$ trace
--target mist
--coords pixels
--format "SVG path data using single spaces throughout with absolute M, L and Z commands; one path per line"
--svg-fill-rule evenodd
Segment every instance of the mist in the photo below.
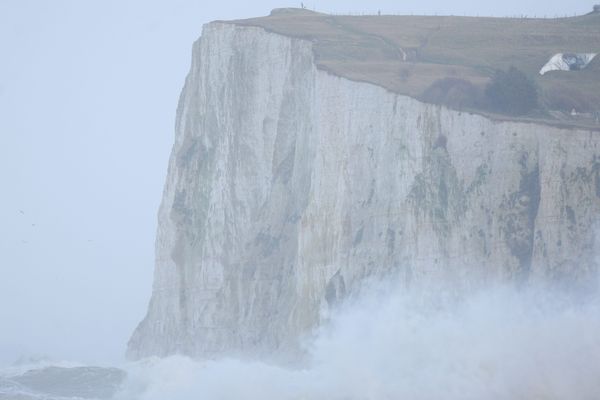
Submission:
M 117 399 L 141 399 L 145 400 L 202 398 L 209 399 L 394 399 L 400 398 L 423 399 L 530 399 L 534 398 L 579 399 L 594 398 L 599 391 L 600 357 L 600 311 L 597 297 L 574 300 L 572 296 L 553 294 L 532 288 L 519 290 L 512 287 L 501 286 L 460 294 L 441 284 L 436 285 L 438 290 L 414 288 L 400 292 L 393 282 L 371 284 L 360 297 L 346 302 L 330 321 L 304 342 L 308 360 L 303 367 L 284 368 L 271 364 L 230 359 L 202 362 L 179 356 L 162 359 L 152 359 L 128 366 L 129 376 Z
M 0 208 L 0 390 L 5 377 L 48 366 L 71 367 L 93 365 L 118 368 L 128 373 L 115 399 L 231 399 L 238 398 L 290 399 L 495 398 L 594 398 L 600 391 L 600 338 L 600 302 L 596 294 L 576 296 L 540 287 L 491 286 L 465 293 L 443 286 L 406 288 L 394 281 L 371 283 L 362 292 L 322 315 L 324 324 L 302 339 L 302 363 L 283 366 L 275 362 L 222 359 L 199 361 L 181 355 L 130 362 L 125 359 L 127 343 L 147 309 L 152 290 L 158 213 L 172 145 L 177 103 L 190 65 L 192 45 L 207 22 L 268 15 L 276 7 L 299 7 L 301 3 L 260 0 L 253 2 L 223 1 L 218 4 L 180 0 L 169 2 L 149 1 L 3 0 L 0 6 L 0 179 L 3 185 Z M 385 14 L 560 17 L 585 14 L 592 8 L 589 1 L 508 1 L 500 3 L 423 1 L 417 2 L 303 1 L 308 8 L 334 14 Z

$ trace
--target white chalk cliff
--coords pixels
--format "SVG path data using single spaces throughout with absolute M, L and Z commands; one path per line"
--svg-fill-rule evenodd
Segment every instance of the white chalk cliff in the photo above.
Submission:
M 316 68 L 311 42 L 268 32 L 261 28 L 217 22 L 208 24 L 193 49 L 192 65 L 179 103 L 175 138 L 159 217 L 154 287 L 148 313 L 129 341 L 130 358 L 179 353 L 201 358 L 225 355 L 266 356 L 294 349 L 299 338 L 319 324 L 322 312 L 358 290 L 365 279 L 393 274 L 407 285 L 433 278 L 453 282 L 460 288 L 491 281 L 548 282 L 583 289 L 593 288 L 598 266 L 592 250 L 600 207 L 600 133 L 514 121 L 503 121 L 423 103 L 371 84 L 352 81 Z

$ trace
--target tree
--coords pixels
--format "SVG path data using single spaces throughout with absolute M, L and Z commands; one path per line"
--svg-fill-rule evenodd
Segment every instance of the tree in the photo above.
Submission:
M 526 114 L 537 107 L 538 103 L 538 92 L 535 83 L 521 71 L 514 67 L 510 67 L 506 72 L 498 69 L 487 86 L 485 92 L 486 97 L 493 111 L 514 115 L 522 115 Z

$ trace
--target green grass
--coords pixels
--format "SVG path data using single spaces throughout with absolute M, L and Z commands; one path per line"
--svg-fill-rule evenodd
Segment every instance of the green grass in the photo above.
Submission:
M 538 72 L 551 56 L 560 52 L 600 52 L 600 13 L 570 18 L 538 19 L 437 16 L 334 16 L 302 10 L 288 9 L 275 11 L 271 16 L 244 20 L 232 21 L 237 24 L 255 26 L 288 36 L 312 40 L 318 67 L 353 80 L 370 82 L 395 92 L 419 98 L 426 89 L 437 80 L 447 77 L 465 79 L 483 88 L 495 70 L 515 66 L 534 79 L 540 90 L 542 106 L 531 119 L 550 119 L 544 108 L 548 102 L 545 96 L 549 93 L 560 93 L 563 87 L 569 87 L 570 95 L 579 96 L 591 107 L 600 111 L 600 59 L 596 59 L 586 70 L 574 72 L 552 72 L 540 77 Z M 564 119 L 561 124 L 586 124 L 586 121 L 571 121 Z

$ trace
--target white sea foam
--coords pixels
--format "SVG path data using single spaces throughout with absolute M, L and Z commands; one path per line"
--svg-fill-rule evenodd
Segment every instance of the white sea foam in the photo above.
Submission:
M 557 295 L 552 296 L 531 290 L 526 291 L 506 288 L 495 288 L 463 297 L 449 296 L 416 290 L 399 294 L 385 290 L 348 303 L 307 345 L 311 361 L 304 369 L 289 369 L 261 363 L 230 360 L 196 362 L 184 357 L 145 360 L 128 366 L 128 377 L 117 400 L 262 399 L 460 399 L 593 399 L 600 393 L 600 307 L 596 299 L 574 301 Z
M 260 362 L 250 362 L 231 359 L 199 362 L 182 356 L 148 359 L 122 366 L 128 374 L 114 400 L 261 399 L 265 400 L 306 399 L 377 399 L 595 399 L 600 390 L 600 303 L 597 298 L 576 299 L 540 291 L 496 288 L 461 296 L 440 290 L 413 290 L 401 292 L 380 286 L 361 297 L 348 301 L 306 344 L 309 361 L 300 368 L 287 368 Z M 0 379 L 0 399 L 66 399 L 37 392 L 19 384 L 19 378 L 25 369 L 48 368 L 48 361 L 36 366 L 22 366 L 3 370 Z M 78 364 L 58 363 L 66 369 Z M 81 369 L 73 368 L 73 373 L 81 374 Z M 101 387 L 95 393 L 107 393 Z
M 307 362 L 295 368 L 231 359 L 197 361 L 181 356 L 148 359 L 120 366 L 128 374 L 113 400 L 210 400 L 361 399 L 385 400 L 390 399 L 595 399 L 600 391 L 600 304 L 598 296 L 577 297 L 564 295 L 554 291 L 497 287 L 461 295 L 442 287 L 401 290 L 391 284 L 371 286 L 359 296 L 346 301 L 306 343 Z M 56 393 L 112 393 L 116 381 L 112 379 L 93 379 L 87 369 L 76 363 L 42 360 L 0 370 L 0 399 L 68 399 Z M 57 375 L 56 366 L 61 367 L 60 376 L 69 378 L 70 389 L 48 381 Z M 90 369 L 96 377 L 105 376 L 109 369 Z M 108 386 L 88 389 L 82 381 Z M 40 393 L 42 385 L 52 387 L 53 393 Z M 48 374 L 28 374 L 32 370 L 45 370 Z M 29 387 L 33 375 L 38 385 Z

